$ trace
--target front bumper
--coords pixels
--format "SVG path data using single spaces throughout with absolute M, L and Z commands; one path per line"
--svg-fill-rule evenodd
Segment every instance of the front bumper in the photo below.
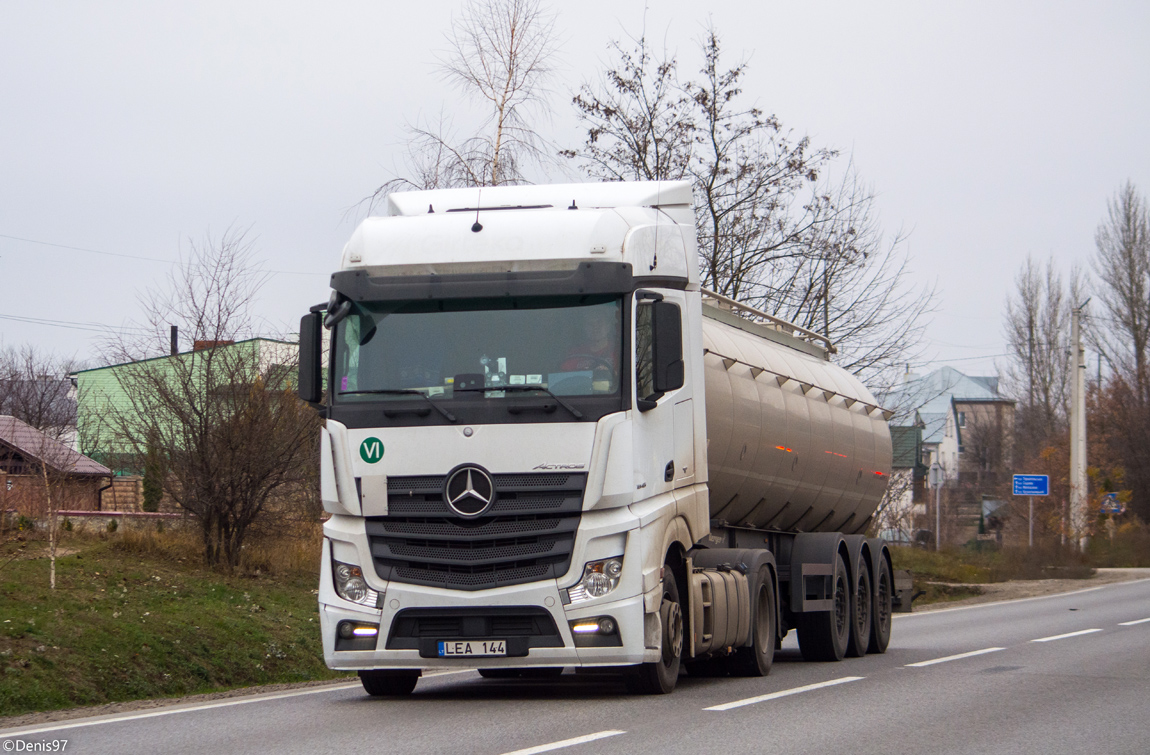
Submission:
M 392 582 L 388 588 L 384 606 L 380 611 L 356 610 L 343 606 L 320 604 L 320 612 L 325 661 L 330 668 L 344 670 L 383 668 L 432 668 L 543 667 L 570 666 L 585 667 L 627 665 L 653 660 L 658 652 L 644 649 L 644 600 L 642 595 L 576 608 L 561 605 L 559 591 L 554 582 L 523 585 L 464 595 L 445 592 L 421 590 Z M 394 621 L 401 611 L 408 608 L 470 609 L 503 608 L 510 606 L 542 607 L 554 619 L 563 647 L 533 647 L 521 656 L 433 658 L 421 656 L 419 649 L 386 649 Z M 616 647 L 577 647 L 569 624 L 572 620 L 610 616 L 617 624 L 621 645 Z M 335 651 L 336 627 L 340 621 L 379 623 L 380 629 L 375 650 Z M 460 637 L 445 636 L 433 639 L 456 640 Z

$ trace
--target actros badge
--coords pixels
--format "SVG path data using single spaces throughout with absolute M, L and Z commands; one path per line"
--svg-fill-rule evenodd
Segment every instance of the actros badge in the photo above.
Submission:
M 444 490 L 444 499 L 449 508 L 462 517 L 473 518 L 484 514 L 495 501 L 495 488 L 491 475 L 481 467 L 469 464 L 458 467 L 448 475 Z

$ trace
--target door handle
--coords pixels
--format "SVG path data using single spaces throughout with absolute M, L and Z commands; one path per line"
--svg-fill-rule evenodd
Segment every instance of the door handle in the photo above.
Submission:
M 672 482 L 674 478 L 674 472 L 675 472 L 673 459 L 672 461 L 668 462 L 665 468 L 664 475 L 664 482 Z

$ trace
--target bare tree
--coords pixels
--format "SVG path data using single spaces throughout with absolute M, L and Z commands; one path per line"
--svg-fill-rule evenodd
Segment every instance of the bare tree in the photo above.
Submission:
M 712 27 L 700 41 L 703 64 L 699 81 L 678 82 L 674 56 L 655 61 L 643 36 L 631 52 L 612 42 L 618 61 L 598 82 L 584 84 L 572 101 L 587 133 L 583 147 L 563 152 L 592 177 L 612 179 L 691 179 L 697 196 L 696 230 L 703 286 L 826 334 L 840 345 L 839 361 L 868 381 L 894 379 L 894 364 L 918 361 L 917 347 L 933 292 L 907 286 L 908 257 L 900 236 L 886 241 L 878 224 L 874 193 L 861 183 L 849 165 L 841 182 L 819 181 L 837 153 L 812 147 L 807 137 L 797 138 L 774 117 L 743 101 L 742 82 L 748 67 L 746 60 L 725 68 L 719 34 Z
M 606 71 L 595 85 L 584 84 L 573 99 L 578 118 L 587 129 L 583 148 L 563 150 L 560 154 L 566 158 L 579 160 L 588 176 L 603 180 L 677 180 L 687 177 L 693 152 L 695 125 L 694 102 L 677 79 L 677 60 L 665 52 L 660 60 L 654 60 L 645 35 L 633 41 L 634 51 L 627 50 L 616 40 L 608 45 L 618 60 L 616 67 Z
M 1106 453 L 1124 468 L 1126 480 L 1134 493 L 1131 508 L 1141 517 L 1150 517 L 1150 363 L 1150 212 L 1145 199 L 1131 183 L 1126 183 L 1109 203 L 1107 217 L 1096 232 L 1097 253 L 1093 261 L 1098 283 L 1096 288 L 1104 313 L 1092 318 L 1091 338 L 1094 344 L 1106 358 L 1112 369 L 1111 379 L 1100 390 L 1097 428 L 1106 440 Z
M 1029 256 L 1015 278 L 1015 290 L 1006 303 L 1005 330 L 1010 357 L 1004 376 L 1010 392 L 1019 397 L 1020 403 L 1017 412 L 1015 437 L 1023 456 L 1034 456 L 1057 435 L 1065 431 L 1069 390 L 1070 310 L 1081 295 L 1081 278 L 1077 271 L 1072 273 L 1070 290 L 1066 287 L 1052 260 L 1048 260 L 1044 268 Z
M 1097 255 L 1094 259 L 1094 270 L 1100 282 L 1098 294 L 1109 317 L 1107 325 L 1094 331 L 1096 343 L 1116 370 L 1130 381 L 1140 405 L 1150 403 L 1150 376 L 1148 372 L 1150 353 L 1150 214 L 1146 201 L 1129 181 L 1108 204 L 1108 216 L 1096 232 Z
M 69 375 L 79 366 L 75 360 L 42 352 L 31 344 L 18 348 L 11 347 L 0 350 L 0 414 L 15 418 L 36 432 L 26 434 L 22 473 L 26 475 L 34 474 L 39 478 L 37 491 L 27 488 L 18 491 L 30 499 L 27 507 L 30 512 L 40 510 L 39 506 L 31 505 L 34 499 L 42 500 L 47 522 L 51 589 L 56 587 L 56 562 L 58 547 L 57 511 L 62 503 L 70 499 L 70 475 L 79 456 L 71 447 L 75 440 L 76 405 L 71 393 Z M 0 517 L 7 510 L 8 484 L 5 478 L 3 492 L 6 505 L 0 506 Z M 0 463 L 0 471 L 8 478 L 6 464 Z
M 0 415 L 12 415 L 31 426 L 58 439 L 69 440 L 70 430 L 74 428 L 76 412 L 75 400 L 70 394 L 71 385 L 68 376 L 80 366 L 75 359 L 47 354 L 30 345 L 0 348 Z
M 193 343 L 193 351 L 167 358 L 132 361 L 113 369 L 118 390 L 112 395 L 86 397 L 86 404 L 106 418 L 87 442 L 114 448 L 125 458 L 160 467 L 163 491 L 196 518 L 201 530 L 208 565 L 238 566 L 244 540 L 255 522 L 276 497 L 297 492 L 311 483 L 320 418 L 296 397 L 291 380 L 298 355 L 295 345 L 261 339 L 239 341 L 253 332 L 252 305 L 265 276 L 253 264 L 253 246 L 242 231 L 229 230 L 219 240 L 193 244 L 187 263 L 171 276 L 168 289 L 150 291 L 141 299 L 150 329 L 161 337 L 168 323 L 178 323 Z M 153 344 L 120 341 L 113 345 L 125 359 L 153 354 L 167 342 L 159 336 Z
M 552 74 L 556 45 L 553 16 L 542 9 L 539 0 L 469 0 L 452 20 L 447 53 L 441 58 L 439 70 L 445 80 L 484 111 L 483 121 L 464 138 L 456 137 L 453 121 L 441 115 L 436 123 L 410 125 L 404 176 L 384 183 L 369 199 L 373 203 L 391 191 L 407 187 L 421 189 L 467 186 L 495 186 L 525 182 L 525 168 L 549 159 L 535 123 L 546 116 L 547 83 Z

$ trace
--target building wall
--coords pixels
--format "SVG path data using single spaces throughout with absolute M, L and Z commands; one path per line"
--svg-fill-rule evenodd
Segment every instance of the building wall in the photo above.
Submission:
M 42 519 L 48 515 L 48 497 L 43 478 L 38 475 L 0 475 L 0 510 L 10 511 L 34 519 Z M 83 477 L 60 479 L 49 476 L 49 485 L 53 507 L 57 510 L 76 510 L 95 511 L 99 509 L 99 489 L 108 482 L 108 477 Z
M 81 452 L 110 467 L 119 475 L 141 473 L 140 462 L 135 458 L 140 451 L 124 437 L 118 424 L 123 421 L 133 422 L 142 413 L 147 412 L 150 420 L 160 410 L 150 405 L 149 396 L 132 388 L 141 374 L 165 380 L 188 376 L 191 381 L 202 380 L 205 352 L 188 352 L 176 355 L 77 372 L 77 427 Z M 265 339 L 254 339 L 220 347 L 223 357 L 237 365 L 253 365 L 261 374 L 278 364 L 294 369 L 298 345 Z

